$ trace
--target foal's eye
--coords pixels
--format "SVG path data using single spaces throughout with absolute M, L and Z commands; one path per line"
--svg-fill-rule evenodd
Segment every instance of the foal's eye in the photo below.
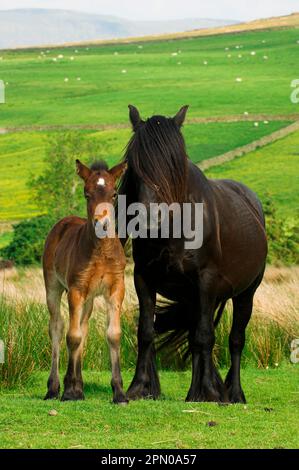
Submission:
M 85 193 L 84 195 L 87 201 L 90 199 L 91 195 L 89 193 Z

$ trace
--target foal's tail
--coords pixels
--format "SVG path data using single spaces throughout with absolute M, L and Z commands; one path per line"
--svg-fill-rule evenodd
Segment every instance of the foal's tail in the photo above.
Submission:
M 194 306 L 187 303 L 178 303 L 180 302 L 168 303 L 166 302 L 156 307 L 156 316 L 154 326 L 157 337 L 156 345 L 158 350 L 164 349 L 164 347 L 170 347 L 171 351 L 180 351 L 185 360 L 187 358 L 190 352 L 189 343 L 189 335 L 192 328 L 194 313 Z M 214 321 L 214 327 L 216 328 L 223 314 L 226 303 L 224 300 L 218 307 Z

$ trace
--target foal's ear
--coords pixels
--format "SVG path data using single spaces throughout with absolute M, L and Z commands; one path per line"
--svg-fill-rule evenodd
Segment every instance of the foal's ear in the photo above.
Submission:
M 76 162 L 77 173 L 84 181 L 88 181 L 87 180 L 91 174 L 91 170 L 86 166 L 83 164 L 77 159 Z
M 110 168 L 109 172 L 113 177 L 116 180 L 122 176 L 126 170 L 127 168 L 127 162 L 123 162 L 115 166 L 111 169 Z
M 129 110 L 129 117 L 134 131 L 135 130 L 136 130 L 139 124 L 142 122 L 139 112 L 135 106 L 129 104 L 128 106 Z
M 175 116 L 174 119 L 174 120 L 179 127 L 181 127 L 185 119 L 187 111 L 189 107 L 189 105 L 186 105 L 182 107 Z

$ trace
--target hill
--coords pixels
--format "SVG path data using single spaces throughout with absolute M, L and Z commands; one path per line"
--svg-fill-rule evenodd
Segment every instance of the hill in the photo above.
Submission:
M 48 9 L 18 9 L 1 11 L 0 20 L 0 49 L 13 48 L 21 46 L 35 46 L 41 44 L 50 44 L 118 38 L 123 38 L 131 36 L 148 35 L 184 31 L 197 28 L 206 28 L 229 25 L 236 22 L 231 20 L 203 19 L 187 19 L 167 21 L 132 21 L 120 18 L 72 11 Z
M 190 156 L 196 162 L 215 156 L 255 140 L 298 119 L 299 107 L 290 101 L 291 83 L 298 75 L 299 32 L 296 27 L 282 29 L 273 29 L 184 39 L 126 44 L 116 44 L 7 51 L 0 53 L 0 76 L 6 84 L 6 103 L 0 105 L 0 127 L 7 128 L 12 132 L 0 136 L 0 152 L 1 174 L 0 221 L 10 221 L 37 214 L 39 209 L 31 204 L 26 183 L 31 174 L 37 174 L 42 171 L 45 144 L 44 137 L 51 129 L 78 128 L 99 143 L 101 147 L 100 157 L 112 162 L 119 161 L 130 134 L 128 122 L 128 103 L 136 104 L 144 118 L 156 113 L 172 115 L 185 103 L 191 104 L 184 132 Z M 276 192 L 278 203 L 283 210 L 284 203 L 293 213 L 293 207 L 283 192 L 280 198 Z M 293 187 L 293 170 L 291 176 L 285 171 L 282 175 L 286 187 Z M 266 190 L 271 191 L 271 166 L 267 166 Z M 257 165 L 254 170 L 261 181 Z M 106 130 L 96 131 L 102 125 Z M 287 152 L 283 164 L 288 162 Z M 216 122 L 208 123 L 213 118 Z
M 119 44 L 49 49 L 6 51 L 0 53 L 0 76 L 6 85 L 6 104 L 0 104 L 1 120 L 0 127 L 38 125 L 83 125 L 128 123 L 127 112 L 128 103 L 136 104 L 144 116 L 162 112 L 170 115 L 184 104 L 190 104 L 188 118 L 240 115 L 244 117 L 244 112 L 251 114 L 287 115 L 299 112 L 298 107 L 290 101 L 291 83 L 298 75 L 299 31 L 295 28 L 250 32 L 166 41 L 147 42 L 134 44 Z

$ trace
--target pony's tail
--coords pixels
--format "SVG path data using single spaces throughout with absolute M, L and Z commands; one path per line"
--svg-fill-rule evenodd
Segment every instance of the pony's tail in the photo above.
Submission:
M 167 348 L 171 354 L 179 354 L 185 361 L 190 354 L 188 338 L 190 326 L 191 310 L 189 304 L 176 302 L 172 303 L 165 302 L 157 306 L 156 307 L 156 313 L 154 326 L 156 335 L 156 347 L 157 351 Z
M 216 328 L 218 326 L 219 322 L 220 321 L 226 305 L 226 300 L 222 302 L 218 308 L 215 319 L 214 320 L 214 327 Z
M 176 302 L 172 303 L 165 303 L 156 306 L 156 314 L 154 326 L 157 336 L 156 345 L 158 351 L 168 346 L 171 352 L 180 352 L 180 354 L 186 360 L 190 353 L 189 342 L 189 334 L 192 323 L 192 315 L 194 315 L 194 307 L 189 304 Z M 214 327 L 218 325 L 224 311 L 226 301 L 223 301 L 219 306 L 214 321 Z

